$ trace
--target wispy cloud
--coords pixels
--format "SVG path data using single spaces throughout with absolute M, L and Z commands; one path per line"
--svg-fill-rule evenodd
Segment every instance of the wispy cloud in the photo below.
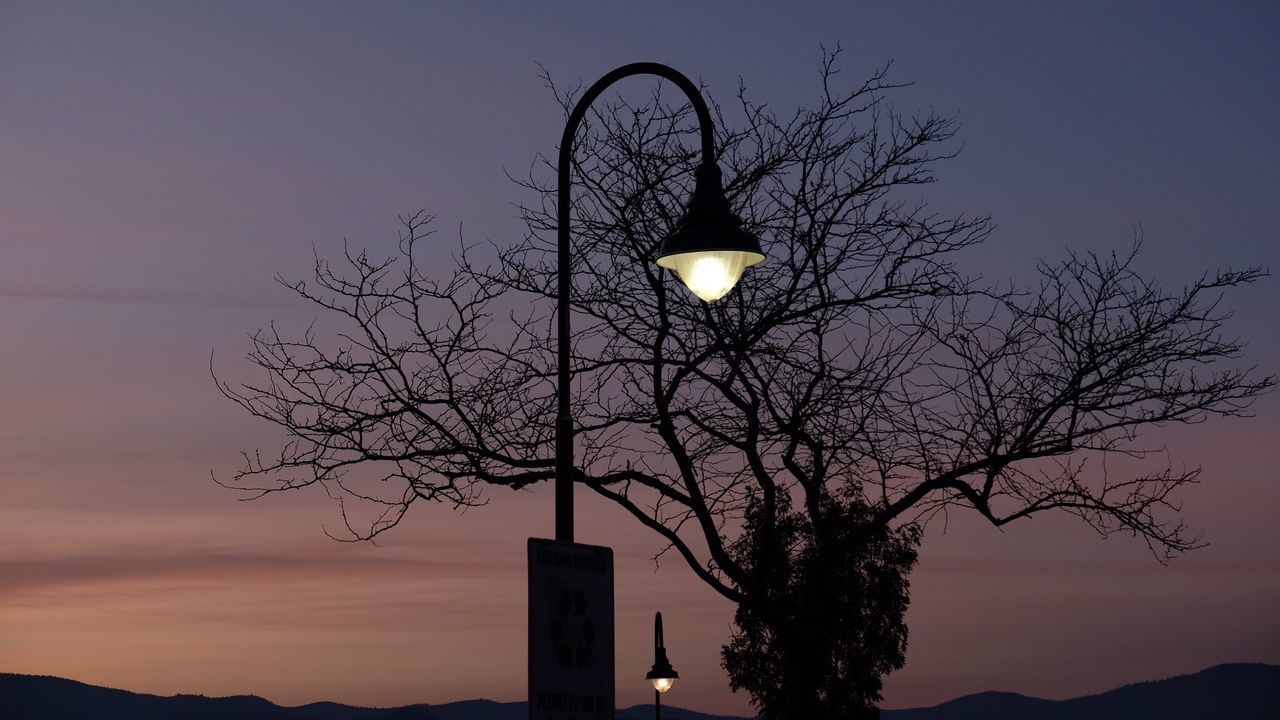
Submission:
M 42 559 L 0 558 L 0 597 L 48 586 L 68 586 L 109 582 L 165 579 L 274 578 L 278 579 L 332 577 L 368 580 L 380 577 L 399 578 L 467 579 L 478 575 L 476 562 L 463 560 L 413 559 L 370 553 L 333 554 L 272 552 L 256 553 L 210 549 L 189 549 L 176 552 L 125 550 L 113 553 L 72 555 Z M 484 568 L 485 575 L 502 569 Z M 523 568 L 512 564 L 511 571 L 516 572 Z
M 310 311 L 310 306 L 300 300 L 278 300 L 238 296 L 207 294 L 160 289 L 76 288 L 34 288 L 0 287 L 0 298 L 18 300 L 60 301 L 186 306 L 228 308 L 273 309 L 295 311 Z

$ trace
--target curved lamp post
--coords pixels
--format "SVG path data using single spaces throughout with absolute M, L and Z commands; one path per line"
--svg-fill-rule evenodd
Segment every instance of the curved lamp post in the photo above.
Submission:
M 695 188 L 684 216 L 673 233 L 663 240 L 656 262 L 661 267 L 675 271 L 692 292 L 705 302 L 714 302 L 730 292 L 746 268 L 765 260 L 757 238 L 742 228 L 742 220 L 732 212 L 722 186 L 721 173 L 714 159 L 713 127 L 707 105 L 693 82 L 673 68 L 659 63 L 642 62 L 625 65 L 606 74 L 585 92 L 569 115 L 559 149 L 558 180 L 558 407 L 556 431 L 556 541 L 572 542 L 574 537 L 573 500 L 572 424 L 569 399 L 570 371 L 570 226 L 572 146 L 576 131 L 591 103 L 611 84 L 632 75 L 655 75 L 674 82 L 687 96 L 695 109 L 701 132 L 701 162 L 695 173 Z
M 655 720 L 661 720 L 661 694 L 666 692 L 673 686 L 674 682 L 679 676 L 670 663 L 666 653 L 664 643 L 661 612 L 656 612 L 655 617 L 655 661 L 651 669 L 646 675 L 646 679 L 650 680 L 655 690 Z

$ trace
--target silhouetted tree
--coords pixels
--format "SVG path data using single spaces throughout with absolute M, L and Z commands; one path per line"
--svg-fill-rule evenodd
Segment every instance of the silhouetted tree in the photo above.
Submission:
M 767 718 L 874 717 L 883 675 L 904 664 L 907 581 L 924 523 L 945 509 L 967 507 L 998 526 L 1054 509 L 1074 514 L 1103 534 L 1121 530 L 1144 540 L 1160 560 L 1200 544 L 1178 517 L 1173 491 L 1197 479 L 1198 470 L 1161 465 L 1139 475 L 1118 477 L 1088 460 L 1111 454 L 1147 457 L 1137 435 L 1145 427 L 1239 414 L 1275 381 L 1233 364 L 1243 345 L 1222 335 L 1221 291 L 1259 278 L 1260 268 L 1217 272 L 1170 293 L 1135 271 L 1139 242 L 1120 254 L 1074 254 L 1043 266 L 1029 288 L 966 278 L 954 265 L 965 249 L 989 237 L 989 218 L 936 214 L 919 198 L 937 163 L 953 156 L 954 120 L 932 114 L 901 115 L 887 101 L 899 87 L 882 70 L 846 92 L 835 88 L 834 54 L 823 59 L 821 91 L 813 107 L 782 118 L 738 92 L 734 123 L 718 108 L 720 157 L 730 197 L 769 255 L 730 296 L 710 306 L 695 299 L 653 262 L 656 247 L 680 216 L 693 181 L 695 132 L 688 108 L 667 106 L 657 91 L 645 103 L 599 102 L 575 148 L 573 403 L 580 485 L 622 507 L 663 539 L 709 587 L 737 604 L 737 631 L 723 653 L 729 676 Z M 387 532 L 419 499 L 464 507 L 484 503 L 486 486 L 522 488 L 554 476 L 555 169 L 541 157 L 518 183 L 536 200 L 520 207 L 529 232 L 484 261 L 485 247 L 463 245 L 451 273 L 423 265 L 420 251 L 432 218 L 422 212 L 403 218 L 398 255 L 383 260 L 348 251 L 337 268 L 317 255 L 314 280 L 285 283 L 344 327 L 330 335 L 310 328 L 294 336 L 272 326 L 255 333 L 249 359 L 264 372 L 262 382 L 218 385 L 247 411 L 286 430 L 290 439 L 277 455 L 250 454 L 230 485 L 265 494 L 320 484 L 341 503 L 352 539 Z M 377 509 L 370 521 L 352 521 L 346 503 L 354 498 Z M 567 111 L 573 98 L 552 88 Z
M 891 528 L 873 523 L 874 511 L 859 498 L 823 498 L 818 522 L 812 522 L 805 513 L 789 511 L 785 494 L 774 526 L 765 526 L 761 504 L 755 501 L 748 506 L 743 532 L 730 548 L 731 556 L 755 583 L 759 600 L 739 603 L 735 616 L 735 635 L 722 653 L 733 688 L 748 690 L 762 718 L 845 717 L 876 716 L 883 676 L 904 666 L 908 632 L 903 618 L 909 601 L 907 575 L 916 560 L 921 528 L 914 523 Z M 815 535 L 819 530 L 828 534 L 819 540 Z

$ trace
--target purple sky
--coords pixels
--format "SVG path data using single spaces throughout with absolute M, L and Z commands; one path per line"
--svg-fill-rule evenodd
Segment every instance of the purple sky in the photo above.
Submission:
M 1280 180 L 1280 13 L 1269 3 L 996 5 L 961 11 L 941 3 L 634 3 L 601 10 L 593 4 L 57 3 L 0 3 L 0 642 L 0 671 L 53 674 L 146 692 L 256 693 L 285 704 L 325 699 L 383 705 L 477 697 L 524 698 L 524 538 L 552 534 L 550 491 L 494 494 L 490 506 L 459 515 L 422 505 L 381 547 L 338 545 L 320 531 L 338 518 L 325 497 L 305 493 L 243 504 L 209 479 L 236 469 L 238 450 L 273 446 L 280 435 L 222 399 L 207 376 L 210 350 L 231 377 L 244 377 L 245 333 L 272 320 L 296 329 L 315 315 L 270 281 L 274 273 L 304 277 L 313 245 L 332 253 L 344 238 L 383 253 L 394 248 L 397 214 L 425 207 L 471 238 L 511 239 L 520 229 L 511 205 L 522 196 L 502 175 L 555 148 L 564 117 L 538 78 L 538 62 L 563 82 L 590 81 L 625 61 L 660 60 L 702 80 L 712 96 L 728 101 L 741 76 L 757 99 L 783 111 L 815 97 L 820 44 L 843 44 L 850 83 L 892 58 L 896 79 L 917 81 L 897 102 L 961 115 L 964 155 L 943 168 L 930 197 L 940 209 L 991 213 L 1000 229 L 968 262 L 985 276 L 1028 280 L 1035 261 L 1072 249 L 1126 248 L 1136 223 L 1146 230 L 1145 269 L 1173 288 L 1211 267 L 1260 263 L 1280 268 L 1274 211 Z M 1061 698 L 1228 661 L 1280 662 L 1280 395 L 1258 402 L 1255 417 L 1162 432 L 1174 460 L 1205 464 L 1204 484 L 1183 494 L 1187 517 L 1213 545 L 1162 568 L 1136 540 L 1101 540 L 1071 518 L 1047 518 L 997 532 L 959 513 L 930 529 L 913 582 L 909 664 L 887 682 L 888 707 L 927 704 L 990 688 Z M 745 712 L 747 697 L 730 693 L 717 659 L 733 610 L 673 560 L 653 572 L 654 539 L 613 509 L 582 498 L 578 539 L 617 549 L 619 704 L 645 702 L 652 611 L 663 610 L 670 654 L 682 677 L 669 701 L 709 711 Z M 1280 284 L 1272 277 L 1228 298 L 1253 363 L 1280 368 Z

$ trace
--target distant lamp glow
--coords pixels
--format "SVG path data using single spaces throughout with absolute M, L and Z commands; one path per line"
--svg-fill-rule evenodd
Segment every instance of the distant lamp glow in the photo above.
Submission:
M 674 685 L 675 678 L 651 678 L 651 681 L 654 687 L 658 692 L 665 693 Z
M 732 212 L 722 187 L 720 171 L 714 163 L 705 163 L 697 169 L 694 192 L 685 215 L 676 230 L 662 242 L 656 263 L 661 267 L 673 270 L 693 293 L 705 302 L 715 302 L 730 292 L 748 268 L 763 261 L 765 257 L 755 236 L 742 228 L 742 220 Z

